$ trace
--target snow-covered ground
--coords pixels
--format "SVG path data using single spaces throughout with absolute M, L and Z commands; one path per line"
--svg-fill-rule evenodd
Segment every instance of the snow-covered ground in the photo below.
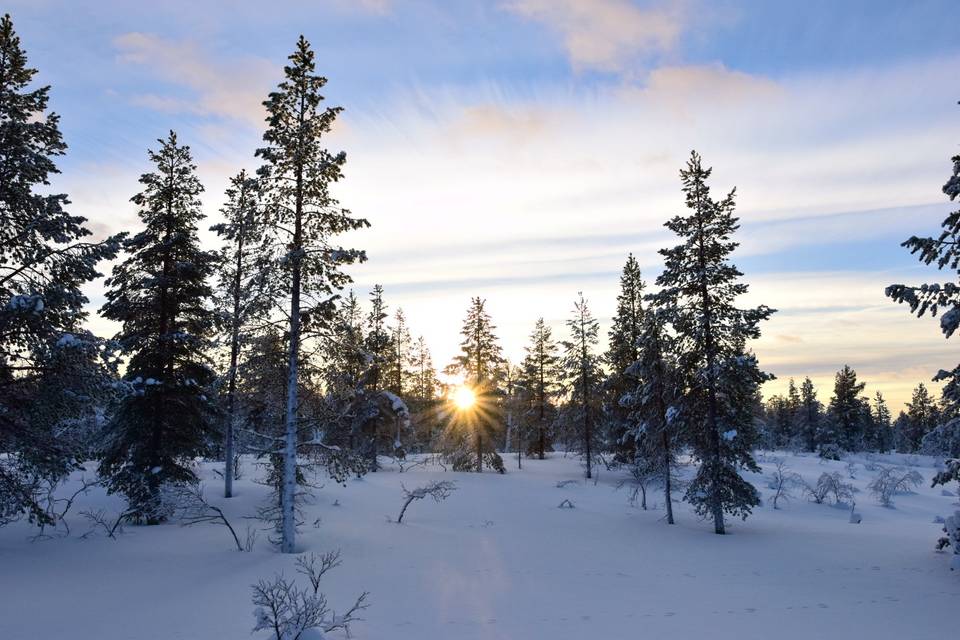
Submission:
M 717 536 L 682 503 L 676 505 L 678 523 L 671 527 L 662 522 L 662 498 L 656 489 L 650 496 L 651 511 L 630 506 L 626 489 L 614 490 L 621 475 L 602 470 L 598 482 L 578 481 L 560 488 L 557 481 L 580 478 L 579 462 L 556 453 L 549 461 L 525 460 L 522 472 L 508 459 L 508 475 L 443 472 L 439 467 L 381 471 L 339 487 L 329 482 L 307 508 L 299 544 L 306 552 L 342 549 L 343 565 L 326 576 L 324 590 L 335 609 L 348 605 L 363 590 L 371 591 L 369 608 L 351 632 L 358 639 L 551 639 L 722 638 L 751 639 L 895 638 L 905 640 L 944 639 L 956 632 L 960 576 L 948 570 L 948 558 L 931 550 L 941 528 L 932 521 L 955 510 L 957 499 L 928 487 L 933 468 L 919 465 L 925 481 L 915 494 L 896 496 L 895 509 L 880 507 L 864 488 L 876 473 L 857 463 L 855 480 L 861 525 L 849 524 L 849 510 L 795 499 L 773 510 L 764 476 L 751 476 L 767 502 L 745 522 L 733 521 L 729 536 Z M 262 533 L 253 553 L 237 552 L 226 528 L 211 525 L 130 527 L 115 541 L 99 533 L 80 540 L 88 525 L 78 512 L 94 507 L 117 513 L 122 502 L 95 489 L 72 507 L 72 536 L 29 542 L 32 531 L 23 523 L 0 529 L 0 637 L 4 640 L 150 640 L 248 638 L 253 624 L 250 584 L 279 572 L 295 577 L 294 557 L 275 553 Z M 234 500 L 219 499 L 220 485 L 209 466 L 204 469 L 208 498 L 225 509 L 241 536 L 267 489 L 250 481 L 253 467 L 248 461 Z M 459 488 L 446 502 L 420 501 L 411 505 L 401 525 L 394 524 L 402 499 L 401 481 L 411 489 L 433 479 L 455 480 Z M 847 472 L 844 463 L 788 455 L 788 465 L 812 484 L 823 471 Z M 557 508 L 567 498 L 576 508 Z

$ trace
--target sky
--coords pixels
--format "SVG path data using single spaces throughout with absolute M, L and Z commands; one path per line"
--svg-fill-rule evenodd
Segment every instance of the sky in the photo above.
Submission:
M 741 228 L 733 260 L 751 287 L 743 305 L 766 304 L 778 310 L 753 346 L 764 369 L 776 375 L 764 394 L 781 393 L 790 377 L 810 376 L 828 401 L 835 371 L 847 363 L 899 409 L 917 383 L 958 362 L 956 347 L 943 339 L 934 320 L 918 320 L 883 296 L 886 284 L 935 280 L 937 275 L 898 245 L 909 236 L 934 234 L 951 205 L 941 192 L 960 142 L 960 43 L 953 23 L 954 1 L 767 1 L 495 0 L 322 0 L 125 2 L 118 0 L 6 0 L 39 82 L 52 85 L 52 109 L 60 114 L 68 150 L 52 188 L 70 194 L 73 213 L 86 216 L 97 235 L 140 228 L 132 203 L 140 173 L 150 170 L 146 153 L 172 128 L 194 151 L 211 225 L 216 222 L 229 175 L 256 168 L 266 98 L 301 32 L 315 48 L 328 102 L 345 108 L 327 144 L 347 153 L 346 179 L 335 188 L 341 203 L 373 225 L 345 241 L 368 252 L 369 261 L 352 269 L 358 296 L 381 282 L 391 311 L 402 306 L 415 336 L 424 335 L 440 368 L 457 352 L 460 325 L 471 296 L 485 297 L 507 357 L 518 362 L 535 320 L 542 315 L 562 340 L 577 292 L 584 292 L 606 336 L 624 261 L 633 251 L 652 289 L 662 265 L 658 249 L 675 244 L 662 222 L 684 210 L 678 172 L 694 148 L 714 170 L 711 186 L 718 195 L 736 187 Z M 102 282 L 88 287 L 93 309 L 103 303 Z M 111 334 L 110 324 L 94 315 L 91 326 Z

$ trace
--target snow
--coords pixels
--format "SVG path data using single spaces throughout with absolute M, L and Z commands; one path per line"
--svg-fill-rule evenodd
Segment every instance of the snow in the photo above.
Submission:
M 957 500 L 928 485 L 934 470 L 928 457 L 856 457 L 856 509 L 863 523 L 850 525 L 850 507 L 812 504 L 798 496 L 774 510 L 763 480 L 774 468 L 774 455 L 761 458 L 762 474 L 747 476 L 762 492 L 765 502 L 747 521 L 729 520 L 729 536 L 715 536 L 710 523 L 698 520 L 684 503 L 676 503 L 677 526 L 665 525 L 661 507 L 645 511 L 629 506 L 627 492 L 614 489 L 624 475 L 601 468 L 598 481 L 584 481 L 579 461 L 553 453 L 548 460 L 524 459 L 522 472 L 510 467 L 506 475 L 444 472 L 431 464 L 400 473 L 390 466 L 340 487 L 328 481 L 306 508 L 298 542 L 303 551 L 342 550 L 343 565 L 324 577 L 321 589 L 338 612 L 367 589 L 371 606 L 351 629 L 354 639 L 430 640 L 632 638 L 796 639 L 845 638 L 940 640 L 955 626 L 960 576 L 949 569 L 953 556 L 932 551 L 943 525 L 933 523 L 935 516 L 952 517 Z M 250 584 L 279 572 L 295 577 L 294 556 L 276 553 L 261 532 L 253 553 L 238 553 L 226 528 L 214 525 L 130 527 L 114 541 L 99 533 L 80 539 L 87 526 L 79 511 L 103 508 L 109 517 L 122 509 L 122 501 L 98 488 L 78 497 L 69 517 L 73 536 L 29 542 L 34 531 L 22 522 L 0 529 L 0 639 L 93 638 L 100 640 L 151 640 L 268 637 L 250 633 L 254 623 Z M 224 509 L 240 536 L 269 489 L 253 482 L 253 463 L 243 460 L 244 477 L 233 485 L 237 497 L 226 501 L 212 463 L 201 467 L 208 501 Z M 925 480 L 915 494 L 898 495 L 893 510 L 878 505 L 865 489 L 877 472 L 867 467 L 914 462 Z M 402 484 L 415 487 L 436 480 L 454 480 L 459 490 L 443 503 L 423 501 L 411 506 L 401 526 L 393 523 L 403 500 Z M 776 453 L 810 484 L 826 471 L 846 474 L 847 462 Z M 653 488 L 648 499 L 662 507 L 662 498 Z M 566 498 L 576 509 L 556 508 Z

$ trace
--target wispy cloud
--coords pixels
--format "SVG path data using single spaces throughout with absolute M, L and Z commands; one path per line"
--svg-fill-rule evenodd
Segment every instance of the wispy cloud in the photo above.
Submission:
M 575 69 L 622 73 L 634 70 L 638 61 L 653 56 L 670 52 L 675 48 L 684 26 L 683 3 L 678 3 L 652 8 L 642 8 L 627 0 L 507 0 L 502 4 L 503 8 L 519 16 L 545 24 L 561 36 L 570 62 Z
M 169 113 L 182 113 L 230 119 L 258 127 L 262 125 L 265 113 L 261 104 L 273 81 L 278 77 L 279 69 L 274 63 L 252 56 L 234 58 L 229 62 L 219 61 L 194 42 L 172 40 L 148 33 L 132 32 L 117 36 L 113 42 L 118 52 L 119 62 L 140 65 L 161 80 L 187 90 L 186 96 L 155 93 L 143 93 L 132 96 L 134 104 Z

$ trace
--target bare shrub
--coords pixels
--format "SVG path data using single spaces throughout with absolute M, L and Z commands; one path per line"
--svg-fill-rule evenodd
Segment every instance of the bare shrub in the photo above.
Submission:
M 411 491 L 401 484 L 405 497 L 402 508 L 396 521 L 397 525 L 401 523 L 407 509 L 410 504 L 416 500 L 421 500 L 427 497 L 431 497 L 436 502 L 440 502 L 450 496 L 452 492 L 457 489 L 455 482 L 449 481 L 432 481 L 426 485 L 415 489 Z
M 910 493 L 924 481 L 921 474 L 915 470 L 906 470 L 894 467 L 882 467 L 876 478 L 867 485 L 873 496 L 885 507 L 894 507 L 893 496 L 897 494 Z
M 775 458 L 773 461 L 775 465 L 775 469 L 769 477 L 768 487 L 774 491 L 772 498 L 774 509 L 779 509 L 778 502 L 782 500 L 787 501 L 793 497 L 792 490 L 796 487 L 803 486 L 803 480 L 797 473 L 790 471 L 783 458 Z
M 246 551 L 236 532 L 220 508 L 207 502 L 203 494 L 203 487 L 199 484 L 178 486 L 178 494 L 175 512 L 179 517 L 183 526 L 188 526 L 205 523 L 221 525 L 226 527 L 232 535 L 238 551 Z M 252 542 L 250 538 L 250 530 L 248 526 L 247 534 L 248 544 L 252 549 Z
M 816 504 L 823 504 L 832 495 L 835 504 L 845 503 L 853 499 L 853 495 L 856 490 L 854 486 L 843 481 L 839 472 L 833 472 L 831 473 L 823 472 L 819 478 L 815 486 L 805 485 L 805 492 Z
M 318 556 L 314 554 L 297 559 L 297 572 L 306 576 L 310 582 L 310 588 L 299 588 L 293 580 L 287 580 L 280 573 L 271 581 L 261 580 L 252 587 L 256 624 L 252 632 L 271 631 L 275 640 L 300 640 L 308 630 L 318 629 L 325 634 L 342 628 L 349 635 L 351 624 L 361 620 L 357 614 L 369 606 L 366 601 L 369 593 L 364 591 L 344 614 L 338 614 L 329 608 L 325 594 L 319 592 L 320 582 L 325 573 L 340 565 L 340 550 Z

